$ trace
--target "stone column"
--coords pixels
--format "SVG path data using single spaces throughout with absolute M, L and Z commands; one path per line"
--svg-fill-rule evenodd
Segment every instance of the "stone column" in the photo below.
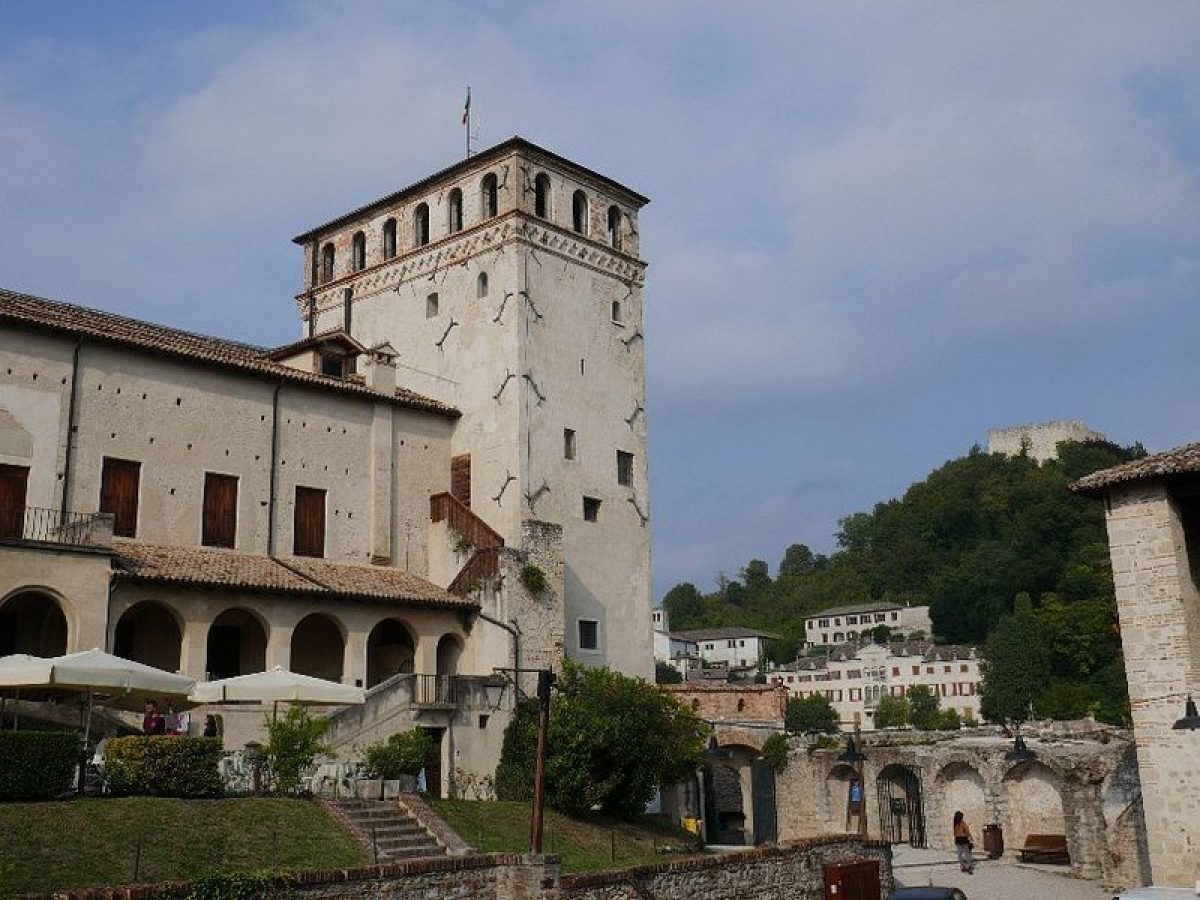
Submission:
M 349 628 L 346 635 L 345 652 L 342 683 L 367 687 L 367 646 L 369 631 L 361 628 Z

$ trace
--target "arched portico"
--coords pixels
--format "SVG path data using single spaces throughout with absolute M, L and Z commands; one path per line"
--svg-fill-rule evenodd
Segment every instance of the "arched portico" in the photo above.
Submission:
M 1062 779 L 1058 773 L 1039 760 L 1029 760 L 1013 766 L 1003 776 L 1006 815 L 1005 834 L 1006 847 L 1023 847 L 1029 834 L 1067 834 L 1062 793 Z
M 290 659 L 292 672 L 339 682 L 343 679 L 345 656 L 345 638 L 343 629 L 339 623 L 330 616 L 322 613 L 313 613 L 301 620 L 292 631 Z
M 455 676 L 458 672 L 459 663 L 463 650 L 463 643 L 460 637 L 452 633 L 446 633 L 438 640 L 436 659 L 436 674 L 440 677 Z
M 69 631 L 67 619 L 62 606 L 56 597 L 45 591 L 34 589 L 16 591 L 0 603 L 0 656 L 21 653 L 44 657 L 61 655 L 67 652 Z
M 953 848 L 952 825 L 954 812 L 962 811 L 964 819 L 972 829 L 977 843 L 982 841 L 982 828 L 993 820 L 988 810 L 987 791 L 984 778 L 976 768 L 964 762 L 955 761 L 944 766 L 935 777 L 935 795 L 938 799 L 938 808 L 929 810 L 931 815 L 936 815 L 936 819 L 928 823 L 927 836 L 932 847 Z
M 370 688 L 397 674 L 409 674 L 415 671 L 416 642 L 409 627 L 398 618 L 388 618 L 379 622 L 368 635 L 366 648 L 366 687 Z
M 180 620 L 174 610 L 157 601 L 145 600 L 134 604 L 124 611 L 116 623 L 113 632 L 113 653 L 118 656 L 171 672 L 179 671 L 180 665 L 183 629 Z
M 244 608 L 236 607 L 225 610 L 215 617 L 208 629 L 206 648 L 206 663 L 205 670 L 210 680 L 232 677 L 264 671 L 266 667 L 266 657 L 268 638 L 267 628 L 260 616 Z
M 926 835 L 922 785 L 918 771 L 908 766 L 893 764 L 886 766 L 877 777 L 876 783 L 882 838 L 892 843 L 908 843 L 915 847 L 926 847 Z

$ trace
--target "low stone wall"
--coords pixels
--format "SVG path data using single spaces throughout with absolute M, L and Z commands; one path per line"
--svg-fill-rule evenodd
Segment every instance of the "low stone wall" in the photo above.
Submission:
M 822 900 L 824 893 L 823 866 L 878 860 L 881 872 L 881 900 L 886 897 L 893 887 L 890 846 L 884 843 L 843 837 L 828 837 L 790 842 L 781 845 L 620 870 L 578 874 L 563 877 L 561 883 L 562 900 L 688 900 L 740 900 L 749 896 L 761 900 Z

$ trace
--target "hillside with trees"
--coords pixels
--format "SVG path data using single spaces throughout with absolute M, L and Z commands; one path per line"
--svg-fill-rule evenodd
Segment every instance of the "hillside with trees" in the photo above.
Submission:
M 1058 459 L 1040 463 L 1030 457 L 987 454 L 978 448 L 941 466 L 898 498 L 842 519 L 836 549 L 828 558 L 799 543 L 788 547 L 773 578 L 765 560 L 751 559 L 734 580 L 718 574 L 716 590 L 704 594 L 692 583 L 677 584 L 664 597 L 673 630 L 740 624 L 778 632 L 784 636 L 771 650 L 775 662 L 794 660 L 804 641 L 804 617 L 827 608 L 875 599 L 930 606 L 934 634 L 940 642 L 980 644 L 992 655 L 990 667 L 1032 666 L 1039 680 L 1022 682 L 1034 696 L 1005 696 L 1009 711 L 1024 701 L 1040 717 L 1071 718 L 1091 712 L 1105 721 L 1126 721 L 1128 708 L 1102 505 L 1071 493 L 1067 485 L 1087 474 L 1146 454 L 1141 446 L 1122 447 L 1108 442 L 1060 443 Z

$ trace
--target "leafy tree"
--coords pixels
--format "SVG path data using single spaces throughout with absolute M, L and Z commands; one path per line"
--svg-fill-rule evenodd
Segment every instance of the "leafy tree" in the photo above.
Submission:
M 916 730 L 939 730 L 942 722 L 939 697 L 926 685 L 917 685 L 908 689 L 906 696 L 909 708 L 909 722 Z
M 876 727 L 882 729 L 897 727 L 901 727 L 909 723 L 909 704 L 907 698 L 888 695 L 880 698 L 875 708 L 874 721 Z
M 938 715 L 937 724 L 938 730 L 959 730 L 962 726 L 961 718 L 956 710 L 947 708 L 939 711 Z
M 769 574 L 769 570 L 766 562 L 758 559 L 753 559 L 745 566 L 740 574 L 746 590 L 750 595 L 756 595 L 769 588 L 772 582 Z
M 891 638 L 892 632 L 891 627 L 885 624 L 879 624 L 872 628 L 868 632 L 875 643 L 882 644 L 887 644 Z
M 1018 598 L 1014 612 L 1002 619 L 987 641 L 982 666 L 981 709 L 984 719 L 994 722 L 1023 722 L 1027 720 L 1033 702 L 1047 682 L 1047 669 L 1042 632 L 1028 596 L 1023 595 Z
M 658 684 L 677 684 L 683 682 L 683 675 L 677 668 L 663 661 L 656 661 L 655 666 L 655 682 Z
M 668 591 L 663 598 L 663 605 L 667 610 L 671 627 L 675 629 L 685 629 L 703 624 L 701 618 L 704 612 L 704 599 L 695 585 L 688 581 L 677 585 Z
M 794 734 L 813 732 L 834 733 L 838 732 L 838 716 L 830 701 L 823 695 L 814 695 L 802 698 L 790 697 L 785 710 L 785 728 L 787 732 Z
M 639 679 L 631 678 L 606 668 L 583 668 L 567 662 L 552 700 L 546 766 L 547 801 L 554 807 L 570 813 L 584 813 L 599 805 L 608 814 L 624 818 L 640 814 L 660 786 L 678 782 L 704 763 L 709 727 L 673 696 Z M 525 799 L 532 795 L 532 775 L 536 736 L 537 702 L 521 704 L 505 734 L 500 766 L 497 771 L 497 794 L 503 799 Z
M 290 794 L 298 791 L 301 775 L 315 764 L 318 757 L 330 757 L 329 748 L 321 742 L 330 725 L 328 718 L 312 716 L 304 706 L 294 706 L 289 708 L 282 718 L 266 718 L 268 739 L 263 748 L 263 752 L 274 778 L 275 791 L 282 794 Z
M 784 556 L 778 567 L 778 573 L 779 577 L 788 576 L 800 576 L 808 573 L 817 568 L 817 557 L 806 544 L 791 544 L 785 551 Z

